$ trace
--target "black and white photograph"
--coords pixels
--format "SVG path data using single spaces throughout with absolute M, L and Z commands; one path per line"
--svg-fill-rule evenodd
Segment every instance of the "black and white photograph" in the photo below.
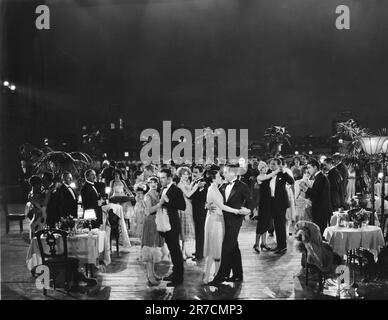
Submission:
M 282 300 L 388 300 L 388 1 L 366 0 L 0 0 L 0 172 L 1 300 L 135 300 L 143 302 L 140 312 L 145 316 L 223 315 L 234 318 L 248 315 L 243 300 L 277 301 Z M 157 300 L 192 301 L 185 308 Z

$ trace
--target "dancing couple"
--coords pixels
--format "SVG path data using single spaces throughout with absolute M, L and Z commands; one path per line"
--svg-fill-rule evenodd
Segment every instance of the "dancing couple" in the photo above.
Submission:
M 238 235 L 245 215 L 249 214 L 250 210 L 245 207 L 250 207 L 251 197 L 249 187 L 238 179 L 241 168 L 237 165 L 226 165 L 224 169 L 224 177 L 221 174 L 218 167 L 214 166 L 205 174 L 206 180 L 210 184 L 207 195 L 207 203 L 208 211 L 205 224 L 205 234 L 204 255 L 207 259 L 204 279 L 204 283 L 208 285 L 217 285 L 225 281 L 229 281 L 238 282 L 243 280 L 243 275 L 241 255 L 238 243 Z M 208 282 L 210 275 L 210 271 L 213 264 L 215 264 L 215 276 L 213 280 Z M 225 178 L 226 183 L 222 183 Z M 230 277 L 231 270 L 233 275 Z

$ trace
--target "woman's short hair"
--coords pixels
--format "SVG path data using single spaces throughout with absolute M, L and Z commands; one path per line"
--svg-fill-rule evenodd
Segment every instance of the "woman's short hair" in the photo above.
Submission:
M 147 181 L 147 183 L 153 182 L 158 183 L 159 183 L 159 180 L 157 176 L 150 176 Z
M 260 172 L 263 168 L 269 167 L 268 166 L 268 164 L 266 162 L 262 161 L 260 161 L 257 168 Z
M 295 161 L 299 161 L 300 164 L 301 160 L 300 157 L 294 157 L 293 159 L 295 164 Z
M 205 182 L 211 184 L 214 180 L 216 177 L 217 173 L 219 173 L 219 171 L 215 170 L 207 170 L 205 173 Z
M 269 161 L 271 162 L 274 161 L 278 164 L 276 165 L 280 165 L 278 166 L 282 165 L 282 160 L 278 158 L 273 158 Z
M 114 172 L 114 177 L 117 173 L 118 174 L 120 179 L 122 179 L 122 171 L 119 169 L 115 169 Z
M 32 187 L 37 185 L 42 184 L 42 180 L 39 176 L 35 175 L 34 175 L 30 177 L 29 182 L 30 186 Z
M 178 168 L 176 173 L 179 178 L 181 178 L 186 171 L 190 176 L 191 174 L 191 170 L 187 167 L 183 166 L 183 167 Z

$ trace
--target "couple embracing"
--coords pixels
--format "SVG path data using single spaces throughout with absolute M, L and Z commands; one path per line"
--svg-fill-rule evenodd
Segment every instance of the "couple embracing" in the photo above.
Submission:
M 226 165 L 224 169 L 224 176 L 221 175 L 218 167 L 214 166 L 206 172 L 205 177 L 207 181 L 210 185 L 208 189 L 207 198 L 207 202 L 208 212 L 205 225 L 205 233 L 204 256 L 207 256 L 207 260 L 204 280 L 205 284 L 214 286 L 226 281 L 238 282 L 243 280 L 243 275 L 241 255 L 238 243 L 238 235 L 245 215 L 249 214 L 250 210 L 246 208 L 251 206 L 251 196 L 249 187 L 238 179 L 240 167 L 237 165 Z M 211 268 L 214 262 L 215 266 L 215 278 L 210 282 L 208 282 Z M 224 178 L 227 183 L 222 183 Z M 233 275 L 230 277 L 231 270 Z

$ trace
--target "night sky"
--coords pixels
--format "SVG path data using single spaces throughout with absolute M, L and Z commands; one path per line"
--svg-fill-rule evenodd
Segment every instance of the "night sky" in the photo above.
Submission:
M 23 0 L 8 1 L 5 28 L 6 40 L 2 50 L 4 60 L 2 79 L 6 76 L 18 80 L 20 110 L 27 110 L 26 122 L 32 117 L 43 123 L 37 127 L 40 135 L 59 135 L 78 130 L 83 123 L 103 121 L 107 118 L 109 105 L 121 105 L 125 124 L 138 130 L 149 127 L 161 127 L 162 120 L 171 120 L 177 127 L 182 123 L 193 128 L 200 128 L 206 125 L 225 128 L 248 128 L 250 139 L 261 136 L 267 126 L 278 124 L 287 126 L 292 135 L 331 135 L 331 122 L 342 111 L 351 111 L 364 127 L 387 127 L 388 113 L 387 81 L 388 77 L 388 1 L 364 0 L 164 0 L 68 0 L 38 1 L 38 4 L 46 3 L 51 9 L 51 31 L 39 31 L 34 28 L 35 10 Z M 351 10 L 351 30 L 340 31 L 335 28 L 335 7 L 341 4 L 349 5 Z M 32 113 L 29 108 L 34 102 L 35 108 Z

